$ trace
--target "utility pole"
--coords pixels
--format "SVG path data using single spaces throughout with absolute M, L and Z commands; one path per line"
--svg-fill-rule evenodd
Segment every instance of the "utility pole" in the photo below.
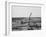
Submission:
M 31 20 L 30 16 L 33 14 L 31 12 L 29 16 L 28 26 L 28 30 L 29 30 L 30 24 L 30 20 Z
M 31 18 L 30 17 L 32 14 L 33 13 L 30 13 L 29 18 L 28 26 L 29 25 L 30 27 L 30 22 Z

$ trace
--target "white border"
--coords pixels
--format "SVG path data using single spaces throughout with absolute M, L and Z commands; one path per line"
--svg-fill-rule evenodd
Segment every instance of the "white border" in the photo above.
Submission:
M 41 14 L 45 13 L 44 12 L 44 8 L 45 10 L 44 4 L 40 4 L 32 3 L 23 3 L 11 2 L 7 2 L 7 7 L 8 5 L 7 10 L 7 34 L 12 33 L 10 34 L 15 34 L 15 32 L 12 32 L 11 25 L 12 27 L 11 23 L 12 24 L 11 20 L 12 22 L 11 17 L 11 6 L 14 5 L 20 5 L 24 6 L 22 5 L 26 6 L 37 6 L 41 7 Z M 43 25 L 43 19 L 42 21 L 42 30 L 35 30 L 32 32 L 39 31 L 37 32 L 45 31 L 45 25 Z M 42 14 L 41 17 L 43 16 Z M 29 4 L 30 5 L 28 5 L 28 4 Z M 32 31 L 32 30 L 31 29 L 31 31 Z M 18 30 L 18 32 L 19 32 L 19 31 Z M 21 32 L 22 32 L 22 31 L 21 30 Z

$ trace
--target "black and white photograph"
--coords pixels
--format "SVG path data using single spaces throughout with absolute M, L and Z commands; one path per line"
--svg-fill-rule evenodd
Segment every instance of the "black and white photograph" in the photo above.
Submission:
M 46 1 L 44 0 L 1 0 L 0 3 L 0 37 L 46 37 Z
M 29 30 L 41 30 L 41 7 L 37 6 L 25 6 L 13 5 L 11 10 L 12 12 L 12 16 L 11 14 L 12 18 L 12 31 L 16 31 Z

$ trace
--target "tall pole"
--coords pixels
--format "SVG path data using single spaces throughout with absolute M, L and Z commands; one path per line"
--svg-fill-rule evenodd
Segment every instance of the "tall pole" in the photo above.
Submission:
M 30 27 L 30 22 L 31 18 L 30 17 L 32 14 L 31 12 L 29 16 L 29 23 L 28 24 Z
M 29 17 L 33 14 L 31 12 L 29 16 L 28 26 L 28 30 L 30 30 L 29 26 L 30 28 L 30 22 L 31 18 Z

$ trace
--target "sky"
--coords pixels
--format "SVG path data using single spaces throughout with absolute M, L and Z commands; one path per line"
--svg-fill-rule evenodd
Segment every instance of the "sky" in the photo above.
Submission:
M 30 13 L 32 13 L 31 17 L 41 17 L 41 7 L 33 6 L 15 6 L 13 5 L 11 9 L 12 15 L 12 17 L 29 17 Z

